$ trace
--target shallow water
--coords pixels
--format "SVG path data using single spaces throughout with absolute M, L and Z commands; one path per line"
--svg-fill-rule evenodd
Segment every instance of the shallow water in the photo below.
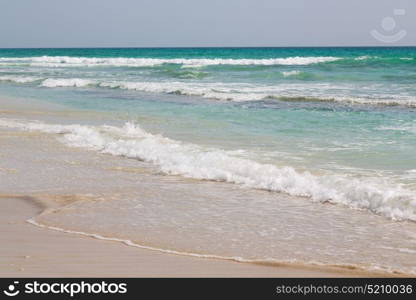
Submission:
M 352 210 L 346 206 L 314 203 L 307 198 L 245 188 L 235 184 L 187 179 L 180 176 L 168 176 L 161 174 L 153 164 L 131 159 L 65 146 L 64 135 L 47 133 L 34 129 L 28 131 L 9 127 L 0 133 L 1 142 L 0 185 L 2 193 L 32 195 L 37 198 L 74 199 L 78 201 L 58 209 L 54 209 L 34 219 L 38 223 L 71 231 L 80 232 L 131 241 L 140 246 L 157 248 L 163 251 L 174 251 L 187 255 L 195 255 L 274 264 L 288 262 L 356 267 L 371 270 L 395 271 L 414 273 L 414 257 L 416 249 L 415 222 L 394 222 L 363 210 Z M 83 114 L 69 116 L 47 116 L 50 120 L 54 118 L 67 122 L 73 118 L 81 121 Z M 16 147 L 22 150 L 16 156 Z
M 414 272 L 416 203 L 416 138 L 415 81 L 416 63 L 415 48 L 318 48 L 298 49 L 78 49 L 0 50 L 0 94 L 11 97 L 28 98 L 38 102 L 62 105 L 64 111 L 82 110 L 96 115 L 90 118 L 75 114 L 61 118 L 44 116 L 0 118 L 0 128 L 53 135 L 64 145 L 127 160 L 131 170 L 137 163 L 165 175 L 137 180 L 137 190 L 131 187 L 115 200 L 79 203 L 43 221 L 82 231 L 86 229 L 166 249 L 256 260 L 299 261 L 387 268 Z M 134 172 L 123 172 L 124 176 L 137 179 Z

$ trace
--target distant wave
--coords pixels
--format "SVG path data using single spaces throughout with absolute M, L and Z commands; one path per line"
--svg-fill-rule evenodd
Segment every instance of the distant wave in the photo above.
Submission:
M 364 56 L 360 56 L 354 59 L 358 61 L 362 60 L 366 60 L 372 58 L 371 56 L 365 55 Z
M 331 102 L 335 103 L 358 104 L 366 105 L 387 106 L 400 106 L 409 107 L 413 108 L 416 107 L 416 98 L 408 99 L 374 99 L 354 97 L 349 96 L 341 97 L 319 97 L 297 96 L 269 96 L 266 98 L 275 99 L 280 101 L 293 102 Z
M 301 74 L 301 72 L 297 70 L 293 70 L 291 71 L 285 71 L 281 72 L 284 77 L 290 77 L 295 76 Z
M 95 80 L 75 78 L 68 78 L 56 79 L 50 78 L 41 82 L 41 86 L 50 88 L 63 87 L 96 87 L 118 89 L 133 90 L 150 93 L 171 94 L 202 97 L 210 99 L 232 101 L 254 101 L 272 99 L 289 102 L 326 102 L 355 104 L 416 107 L 416 99 L 407 97 L 397 96 L 394 98 L 371 98 L 336 95 L 338 96 L 326 95 L 321 92 L 329 85 L 318 83 L 313 85 L 291 84 L 282 84 L 271 86 L 267 86 L 248 84 L 240 84 L 212 83 L 169 81 L 171 82 L 136 82 Z M 337 86 L 331 85 L 332 88 L 337 89 L 343 88 Z
M 166 174 L 179 175 L 191 178 L 227 182 L 241 185 L 246 187 L 284 193 L 295 196 L 310 198 L 314 201 L 323 203 L 327 202 L 346 205 L 352 208 L 365 209 L 377 214 L 396 220 L 407 220 L 416 221 L 416 196 L 414 191 L 404 189 L 398 185 L 392 185 L 379 178 L 362 177 L 358 178 L 332 174 L 314 175 L 308 172 L 300 172 L 290 167 L 279 167 L 269 164 L 263 164 L 252 160 L 239 157 L 232 152 L 211 148 L 206 148 L 193 144 L 183 143 L 158 135 L 154 135 L 143 130 L 138 126 L 132 123 L 126 123 L 124 127 L 105 126 L 63 125 L 20 120 L 0 119 L 0 126 L 29 131 L 37 131 L 55 134 L 61 134 L 65 143 L 70 146 L 85 148 L 113 155 L 139 159 L 156 165 Z
M 12 57 L 0 57 L 0 65 L 8 66 L 19 65 L 23 65 L 41 67 L 92 67 L 103 66 L 126 67 L 152 67 L 167 64 L 176 64 L 185 67 L 201 67 L 218 65 L 243 66 L 255 65 L 260 66 L 287 65 L 307 65 L 334 62 L 344 64 L 355 64 L 360 65 L 370 63 L 397 64 L 413 64 L 416 62 L 415 57 L 388 57 L 364 55 L 363 56 L 353 57 L 315 56 L 300 56 L 276 58 L 239 58 L 241 59 L 233 58 L 140 58 L 118 57 L 83 57 L 61 56 Z
M 409 123 L 399 124 L 395 126 L 381 126 L 378 128 L 376 129 L 380 130 L 387 131 L 392 131 L 405 132 L 413 134 L 416 134 L 416 122 L 411 122 L 413 123 Z M 412 170 L 411 169 L 412 173 L 416 173 L 416 170 Z
M 413 81 L 413 83 L 416 79 L 416 73 L 412 74 L 402 75 L 393 75 L 395 74 L 388 75 L 383 75 L 382 78 L 385 79 L 395 81 Z
M 52 88 L 59 87 L 97 87 L 117 89 L 134 90 L 143 92 L 167 94 L 173 94 L 191 96 L 195 96 L 217 100 L 246 101 L 260 100 L 277 97 L 284 93 L 286 89 L 291 88 L 291 86 L 280 85 L 268 87 L 250 84 L 242 84 L 238 85 L 215 82 L 208 83 L 192 82 L 193 83 L 176 81 L 162 82 L 141 82 L 93 80 L 74 78 L 64 79 L 45 79 L 40 85 L 44 87 Z
M 75 78 L 69 79 L 58 79 L 50 78 L 43 81 L 42 80 L 41 86 L 46 87 L 52 88 L 55 87 L 84 87 L 92 85 L 97 85 L 97 81 L 92 80 Z
M 106 81 L 79 79 L 47 79 L 42 82 L 41 86 L 50 88 L 61 87 L 97 87 L 117 89 L 133 90 L 152 93 L 171 94 L 195 96 L 212 99 L 221 100 L 246 101 L 253 100 L 260 100 L 267 96 L 267 94 L 257 94 L 258 89 L 254 86 L 239 87 L 238 91 L 235 87 L 220 83 L 212 83 L 208 85 L 203 83 L 166 82 L 137 82 L 115 81 Z
M 25 83 L 34 82 L 42 80 L 42 78 L 41 77 L 23 76 L 7 75 L 3 75 L 5 76 L 0 76 L 0 81 L 10 82 L 21 83 Z
M 164 70 L 160 70 L 157 74 L 160 76 L 164 77 L 168 77 L 182 79 L 201 79 L 205 78 L 209 76 L 209 73 L 193 69 L 184 69 L 176 70 L 162 69 Z
M 131 67 L 150 67 L 165 64 L 178 64 L 187 67 L 199 67 L 215 65 L 300 65 L 305 65 L 330 62 L 342 59 L 337 57 L 293 57 L 281 58 L 259 59 L 249 59 L 201 58 L 188 59 L 186 58 L 127 58 L 123 57 L 111 58 L 81 57 L 57 56 L 43 56 L 41 57 L 0 58 L 0 61 L 7 63 L 16 63 L 21 62 L 32 66 L 49 67 L 68 67 L 108 66 Z
M 311 72 L 307 72 L 296 70 L 292 70 L 290 71 L 282 71 L 281 74 L 282 74 L 284 78 L 292 79 L 305 80 L 305 81 L 316 80 L 322 79 L 321 76 L 315 74 Z
M 339 64 L 344 65 L 358 66 L 367 65 L 404 65 L 415 65 L 416 61 L 414 57 L 410 57 L 378 56 L 363 55 L 358 57 L 345 57 L 339 61 Z
M 149 93 L 167 94 L 171 94 L 200 97 L 209 99 L 225 101 L 248 101 L 271 100 L 290 102 L 326 102 L 352 104 L 387 106 L 393 106 L 416 107 L 416 98 L 409 96 L 397 95 L 389 97 L 385 95 L 381 98 L 374 94 L 371 98 L 360 96 L 343 95 L 338 92 L 334 95 L 325 90 L 331 88 L 337 91 L 347 88 L 345 86 L 329 85 L 324 83 L 304 84 L 299 83 L 295 84 L 260 85 L 252 84 L 233 84 L 217 82 L 186 82 L 176 81 L 140 82 L 120 81 L 100 79 L 70 78 L 44 78 L 38 77 L 9 75 L 11 76 L 0 76 L 0 81 L 11 82 L 23 84 L 34 83 L 39 82 L 39 86 L 49 88 L 85 88 L 89 87 L 115 89 L 132 90 Z M 289 77 L 296 76 L 301 76 L 302 72 L 292 72 L 285 75 Z

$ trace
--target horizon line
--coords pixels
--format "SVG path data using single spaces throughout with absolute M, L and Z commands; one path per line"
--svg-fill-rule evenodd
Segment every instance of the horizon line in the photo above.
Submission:
M 236 48 L 242 49 L 259 48 L 322 48 L 416 48 L 416 45 L 361 45 L 339 46 L 334 46 L 329 45 L 327 46 L 81 46 L 59 47 L 0 47 L 0 50 L 11 49 L 173 49 L 181 49 L 204 48 L 208 49 L 225 48 L 231 49 Z

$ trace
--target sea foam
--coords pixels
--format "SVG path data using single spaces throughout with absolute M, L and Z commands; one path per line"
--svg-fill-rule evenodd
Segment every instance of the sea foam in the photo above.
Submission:
M 84 87 L 95 84 L 95 81 L 86 79 L 70 78 L 72 79 L 58 79 L 48 78 L 41 83 L 41 86 L 53 88 L 54 87 Z
M 271 99 L 275 99 L 283 101 L 304 102 L 334 102 L 352 104 L 379 105 L 386 106 L 394 106 L 399 105 L 411 107 L 416 107 L 416 100 L 413 96 L 397 95 L 371 95 L 372 90 L 367 94 L 360 96 L 350 96 L 351 93 L 357 86 L 342 84 L 311 83 L 264 85 L 244 83 L 200 82 L 166 81 L 122 81 L 99 79 L 65 78 L 48 78 L 41 82 L 40 86 L 49 88 L 70 87 L 93 87 L 117 89 L 132 90 L 151 93 L 168 94 L 174 94 L 190 96 L 194 96 L 218 100 L 245 101 L 253 101 Z M 283 76 L 295 76 L 300 73 L 291 72 Z M 374 90 L 378 90 L 378 86 L 373 86 Z
M 0 119 L 0 126 L 30 131 L 37 131 L 61 135 L 61 140 L 69 146 L 89 149 L 113 155 L 137 159 L 157 165 L 163 173 L 198 179 L 227 182 L 241 185 L 245 187 L 284 193 L 294 196 L 305 197 L 317 202 L 327 202 L 346 205 L 352 208 L 365 209 L 395 220 L 407 220 L 416 221 L 416 197 L 414 191 L 408 190 L 398 185 L 391 184 L 380 178 L 356 177 L 330 173 L 317 175 L 307 172 L 300 172 L 289 166 L 281 167 L 270 164 L 265 164 L 237 156 L 234 152 L 211 148 L 202 147 L 197 145 L 177 141 L 158 135 L 154 135 L 145 131 L 135 124 L 127 122 L 124 127 L 106 126 L 64 125 L 18 120 Z
M 0 76 L 0 81 L 12 82 L 17 83 L 28 83 L 38 81 L 43 79 L 41 77 L 25 76 L 6 75 L 2 76 Z
M 215 58 L 211 59 L 205 58 L 170 58 L 128 58 L 122 57 L 108 58 L 86 57 L 54 56 L 42 56 L 39 57 L 5 58 L 0 58 L 0 61 L 23 63 L 28 63 L 32 66 L 47 67 L 77 67 L 82 66 L 86 67 L 91 66 L 108 66 L 131 67 L 150 67 L 165 64 L 177 64 L 189 67 L 200 67 L 214 65 L 301 65 L 305 65 L 335 61 L 341 58 L 328 56 L 310 57 L 291 57 L 281 58 L 259 59 L 229 59 Z
M 295 70 L 291 70 L 293 71 L 283 71 L 282 74 L 284 77 L 289 77 L 298 75 L 302 72 Z

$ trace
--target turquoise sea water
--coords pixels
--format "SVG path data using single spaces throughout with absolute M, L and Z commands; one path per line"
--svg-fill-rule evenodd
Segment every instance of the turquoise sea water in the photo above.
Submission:
M 414 265 L 408 260 L 416 251 L 414 247 L 413 223 L 416 219 L 416 48 L 183 48 L 165 49 L 0 49 L 0 95 L 26 99 L 30 98 L 63 105 L 71 109 L 105 112 L 115 116 L 109 125 L 117 127 L 100 127 L 96 120 L 72 126 L 0 119 L 0 126 L 65 134 L 69 144 L 151 163 L 163 173 L 189 178 L 224 182 L 250 189 L 250 201 L 238 203 L 224 186 L 218 182 L 206 189 L 212 198 L 209 203 L 199 199 L 192 200 L 193 210 L 184 212 L 172 202 L 161 199 L 140 203 L 146 207 L 146 215 L 135 209 L 139 200 L 124 200 L 96 210 L 115 212 L 120 207 L 130 208 L 130 215 L 123 215 L 125 224 L 137 224 L 122 229 L 133 236 L 147 225 L 154 236 L 146 238 L 166 248 L 200 252 L 260 259 L 298 259 L 337 263 L 368 263 L 415 272 Z M 200 242 L 192 246 L 184 240 L 180 247 L 162 239 L 171 220 L 173 231 L 179 228 Z M 332 215 L 318 205 L 329 202 L 350 209 L 363 209 L 374 228 L 367 227 L 367 219 L 361 215 Z M 274 202 L 273 194 L 254 201 L 258 189 L 296 198 L 284 204 Z M 314 204 L 300 213 L 286 205 L 304 200 Z M 218 236 L 228 235 L 233 244 L 218 244 Z M 337 229 L 348 238 L 345 243 L 338 240 L 334 234 Z M 245 226 L 242 210 L 250 221 L 251 228 L 243 233 Z M 104 218 L 115 229 L 121 220 Z M 413 224 L 405 228 L 393 221 L 406 221 Z M 285 215 L 296 219 L 296 225 L 283 220 Z M 378 245 L 374 253 L 364 252 L 370 245 Z M 321 216 L 311 221 L 306 211 Z M 321 251 L 323 238 L 328 243 L 326 252 Z M 98 218 L 85 218 L 89 229 L 96 225 L 87 223 Z M 212 214 L 223 217 L 212 223 Z M 302 249 L 303 253 L 293 254 L 293 249 Z M 277 238 L 276 233 L 282 227 L 286 228 Z M 209 192 L 215 189 L 217 183 L 219 194 Z M 357 261 L 357 252 L 361 255 L 363 261 Z M 379 262 L 371 257 L 383 257 Z
M 37 98 L 68 105 L 77 108 L 118 112 L 128 120 L 137 120 L 142 127 L 154 133 L 159 133 L 176 140 L 213 148 L 241 152 L 240 156 L 260 163 L 291 167 L 300 172 L 306 171 L 315 174 L 346 175 L 356 178 L 370 178 L 394 189 L 416 190 L 416 160 L 413 155 L 416 148 L 416 48 L 185 48 L 171 49 L 0 49 L 0 92 L 8 95 Z M 410 216 L 401 217 L 414 219 L 414 202 Z

